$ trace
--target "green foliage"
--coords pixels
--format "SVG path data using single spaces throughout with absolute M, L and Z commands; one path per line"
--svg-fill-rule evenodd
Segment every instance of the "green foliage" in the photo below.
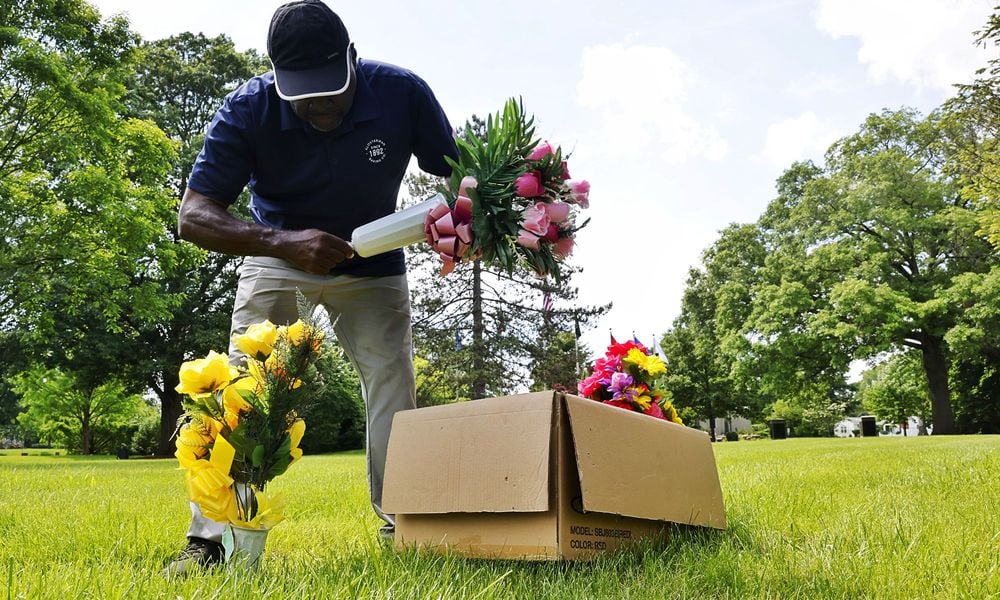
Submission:
M 101 20 L 94 9 L 80 0 L 30 1 L 4 4 L 0 61 L 0 190 L 0 314 L 4 322 L 35 333 L 40 339 L 52 329 L 53 316 L 99 301 L 107 329 L 122 330 L 121 319 L 148 321 L 162 315 L 176 300 L 149 281 L 159 264 L 170 264 L 179 258 L 171 248 L 163 246 L 165 232 L 158 225 L 171 210 L 171 202 L 160 186 L 175 150 L 162 133 L 144 121 L 118 118 L 119 101 L 135 52 L 135 40 L 123 19 Z
M 893 356 L 866 372 L 859 386 L 859 396 L 865 409 L 881 419 L 894 423 L 903 423 L 911 416 L 919 416 L 926 422 L 931 413 L 929 396 L 921 358 L 918 352 L 911 350 Z
M 589 355 L 589 348 L 581 347 L 573 331 L 561 331 L 552 324 L 551 319 L 544 319 L 536 343 L 530 344 L 531 360 L 531 391 L 555 389 L 577 394 L 577 382 L 585 377 L 580 371 L 586 364 L 580 359 Z
M 930 387 L 936 433 L 955 432 L 945 336 L 956 323 L 962 310 L 947 297 L 957 273 L 987 273 L 997 261 L 979 230 L 975 208 L 962 198 L 955 178 L 944 169 L 947 161 L 946 143 L 951 122 L 936 115 L 923 119 L 906 110 L 871 115 L 856 134 L 844 138 L 830 148 L 824 170 L 809 164 L 794 165 L 779 182 L 779 194 L 759 223 L 771 248 L 753 298 L 753 311 L 743 330 L 752 348 L 782 373 L 777 379 L 790 385 L 798 403 L 820 416 L 842 401 L 846 392 L 843 376 L 851 359 L 871 359 L 883 353 L 912 347 L 921 351 L 923 369 Z
M 14 391 L 21 396 L 22 411 L 18 418 L 20 425 L 34 433 L 43 442 L 84 454 L 104 453 L 113 451 L 130 441 L 129 428 L 135 425 L 141 415 L 144 404 L 139 396 L 127 393 L 124 386 L 115 380 L 89 388 L 80 386 L 76 377 L 58 370 L 36 367 L 13 378 Z
M 135 455 L 150 456 L 156 453 L 158 447 L 159 437 L 160 413 L 157 407 L 145 403 L 141 408 L 133 425 L 133 431 L 129 447 L 131 453 Z
M 995 266 L 987 273 L 967 273 L 956 276 L 946 295 L 949 302 L 962 308 L 953 327 L 946 333 L 945 338 L 953 358 L 950 375 L 957 393 L 956 416 L 962 431 L 984 433 L 1000 433 L 1000 361 L 1000 266 Z
M 208 38 L 202 34 L 182 33 L 171 37 L 140 44 L 135 72 L 126 80 L 126 93 L 123 99 L 127 114 L 154 122 L 180 147 L 177 156 L 168 164 L 169 174 L 164 181 L 173 199 L 170 212 L 162 222 L 176 251 L 185 255 L 186 261 L 173 266 L 161 265 L 156 282 L 164 290 L 178 295 L 182 300 L 165 317 L 150 325 L 140 327 L 132 353 L 144 358 L 136 368 L 138 378 L 157 393 L 162 409 L 158 454 L 173 454 L 172 437 L 181 408 L 181 397 L 175 390 L 178 368 L 184 360 L 227 344 L 240 258 L 204 252 L 176 237 L 176 200 L 182 196 L 195 158 L 202 145 L 204 129 L 226 94 L 254 74 L 267 70 L 266 61 L 254 51 L 238 52 L 227 36 Z
M 311 454 L 364 448 L 366 420 L 364 403 L 361 394 L 361 384 L 356 372 L 339 346 L 331 344 L 316 363 L 318 383 L 310 408 L 305 414 L 307 426 L 301 445 L 306 453 Z
M 679 315 L 661 342 L 668 366 L 665 384 L 672 394 L 674 405 L 691 412 L 690 421 L 707 419 L 713 436 L 715 419 L 732 415 L 748 416 L 758 409 L 763 393 L 759 384 L 750 384 L 750 377 L 739 378 L 740 372 L 733 369 L 734 347 L 746 346 L 746 338 L 738 335 L 734 330 L 746 317 L 746 310 L 750 303 L 748 296 L 764 254 L 757 230 L 751 226 L 732 225 L 723 231 L 719 240 L 703 254 L 703 269 L 690 269 Z
M 963 198 L 978 208 L 977 213 L 982 235 L 987 236 L 996 250 L 1000 250 L 1000 59 L 995 51 L 994 56 L 985 67 L 979 70 L 973 83 L 956 86 L 958 93 L 943 106 L 947 115 L 956 125 L 949 141 L 951 157 L 948 167 L 959 179 Z M 976 33 L 976 42 L 985 48 L 1000 49 L 1000 7 L 995 7 L 986 25 Z

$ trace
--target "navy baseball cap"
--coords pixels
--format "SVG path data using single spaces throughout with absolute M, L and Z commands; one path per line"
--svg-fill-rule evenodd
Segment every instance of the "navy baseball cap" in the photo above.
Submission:
M 297 0 L 280 6 L 275 12 L 270 23 L 267 44 L 268 55 L 272 63 L 278 95 L 285 100 L 296 100 L 340 94 L 347 90 L 351 81 L 353 70 L 352 62 L 353 48 L 347 30 L 340 18 L 325 4 L 319 0 Z

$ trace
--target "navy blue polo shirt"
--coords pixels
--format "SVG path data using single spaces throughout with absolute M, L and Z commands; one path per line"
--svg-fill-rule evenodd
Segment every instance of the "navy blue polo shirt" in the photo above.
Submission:
M 451 126 L 428 85 L 412 72 L 386 63 L 362 60 L 357 64 L 358 82 L 353 105 L 338 129 L 322 133 L 294 114 L 290 104 L 278 97 L 272 72 L 253 78 L 227 96 L 206 132 L 206 139 L 187 183 L 189 188 L 226 205 L 232 204 L 248 183 L 251 191 L 250 211 L 257 224 L 281 229 L 321 229 L 349 241 L 354 228 L 394 212 L 401 182 L 412 154 L 423 171 L 440 176 L 451 175 L 443 156 L 458 157 Z M 365 276 L 397 275 L 406 272 L 403 251 L 399 250 L 368 258 L 356 257 L 337 266 L 332 273 Z

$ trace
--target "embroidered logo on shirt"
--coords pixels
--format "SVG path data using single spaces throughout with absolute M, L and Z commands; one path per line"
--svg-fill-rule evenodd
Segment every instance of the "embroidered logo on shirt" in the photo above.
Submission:
M 387 152 L 387 148 L 384 141 L 376 138 L 367 143 L 364 150 L 366 155 L 370 162 L 375 163 L 380 163 L 385 159 Z

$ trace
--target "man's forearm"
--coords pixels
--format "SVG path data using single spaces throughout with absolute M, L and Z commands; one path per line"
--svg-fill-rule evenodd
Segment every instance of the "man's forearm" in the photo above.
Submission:
M 195 191 L 188 189 L 182 201 L 178 218 L 178 232 L 181 238 L 208 250 L 239 256 L 282 256 L 282 231 L 239 219 L 230 214 L 223 205 Z
M 239 256 L 268 256 L 286 259 L 304 271 L 315 274 L 324 274 L 355 254 L 349 243 L 331 234 L 317 229 L 295 230 L 274 229 L 239 219 L 230 214 L 225 206 L 189 188 L 185 193 L 178 216 L 178 232 L 181 238 L 209 250 Z

